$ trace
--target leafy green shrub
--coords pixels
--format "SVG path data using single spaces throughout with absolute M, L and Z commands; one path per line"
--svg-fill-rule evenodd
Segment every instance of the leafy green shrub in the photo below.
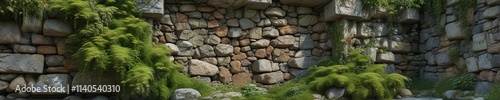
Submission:
M 472 73 L 467 73 L 469 74 L 464 74 L 451 78 L 452 82 L 453 89 L 462 90 L 472 90 L 474 87 L 476 83 L 477 79 L 477 75 L 476 75 Z
M 485 95 L 485 99 L 490 100 L 495 100 L 500 99 L 500 83 L 494 83 L 493 85 L 492 83 L 491 90 Z
M 405 81 L 409 80 L 408 78 L 399 74 L 385 74 L 385 66 L 380 64 L 372 64 L 371 60 L 372 59 L 362 53 L 361 50 L 350 49 L 349 55 L 345 64 L 338 65 L 322 66 L 310 69 L 312 73 L 309 74 L 304 80 L 310 86 L 311 90 L 321 93 L 327 89 L 335 87 L 338 88 L 345 88 L 347 96 L 348 94 L 353 99 L 365 99 L 369 97 L 376 97 L 380 99 L 392 99 L 396 94 L 398 90 L 405 88 Z
M 241 93 L 246 96 L 249 97 L 257 95 L 263 94 L 267 92 L 267 90 L 263 88 L 261 88 L 254 84 L 248 84 L 244 86 L 241 89 Z
M 380 7 L 387 8 L 389 12 L 389 14 L 393 15 L 397 15 L 401 10 L 409 8 L 416 8 L 420 7 L 421 4 L 424 4 L 424 0 L 362 0 L 363 6 L 369 8 L 367 9 L 372 9 L 376 7 Z
M 80 73 L 89 74 L 96 74 L 103 75 L 105 70 L 110 70 L 114 71 L 118 74 L 117 78 L 123 87 L 121 92 L 119 92 L 120 97 L 124 99 L 129 98 L 134 95 L 145 97 L 149 99 L 158 99 L 163 100 L 168 99 L 171 93 L 178 88 L 193 88 L 199 90 L 203 95 L 207 95 L 212 92 L 212 88 L 206 84 L 191 78 L 179 72 L 181 66 L 169 60 L 168 55 L 170 54 L 167 46 L 152 44 L 152 29 L 149 24 L 141 19 L 136 17 L 139 11 L 136 7 L 136 0 L 51 0 L 50 9 L 55 10 L 59 10 L 58 14 L 62 15 L 65 20 L 72 23 L 75 31 L 66 40 L 66 50 L 78 64 Z
M 467 73 L 469 74 L 463 74 L 446 79 L 439 81 L 435 84 L 434 89 L 435 92 L 433 96 L 436 97 L 443 97 L 443 93 L 447 91 L 448 90 L 472 90 L 474 87 L 477 80 L 477 75 L 476 75 L 472 73 Z
M 46 0 L 1 0 L 0 3 L 0 16 L 5 17 L 3 16 L 11 17 L 14 19 L 18 20 L 19 17 L 21 17 L 26 20 L 28 17 L 29 16 L 34 16 L 42 20 L 44 12 L 48 5 Z

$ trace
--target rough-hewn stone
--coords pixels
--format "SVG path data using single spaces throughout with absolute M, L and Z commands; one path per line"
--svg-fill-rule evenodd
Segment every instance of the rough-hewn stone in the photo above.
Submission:
M 213 65 L 203 61 L 192 59 L 189 64 L 189 74 L 192 75 L 210 76 L 213 76 L 219 72 L 219 70 L 217 66 Z
M 30 55 L 32 54 L 14 54 L 0 53 L 0 62 L 3 62 L 3 64 L 0 64 L 0 72 L 9 73 L 36 73 L 40 74 L 43 72 L 44 66 L 44 56 L 42 55 L 36 54 Z
M 1 34 L 0 40 L 0 44 L 6 44 L 15 43 L 19 43 L 21 40 L 21 31 L 19 29 L 18 25 L 14 23 L 10 22 L 0 22 L 0 36 Z
M 253 79 L 257 82 L 265 84 L 273 84 L 278 82 L 282 82 L 284 81 L 283 74 L 283 73 L 279 71 L 277 72 L 266 73 L 260 74 L 253 76 Z

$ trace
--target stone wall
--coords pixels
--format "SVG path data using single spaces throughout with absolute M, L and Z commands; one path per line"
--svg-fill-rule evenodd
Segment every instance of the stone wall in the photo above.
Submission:
M 15 92 L 16 87 L 17 85 L 22 86 L 26 85 L 38 88 L 43 88 L 42 85 L 53 86 L 57 86 L 70 84 L 77 68 L 65 55 L 64 39 L 72 32 L 71 27 L 69 24 L 60 20 L 48 18 L 49 19 L 38 19 L 34 17 L 27 18 L 19 24 L 15 22 L 0 22 L 0 94 L 0 99 L 9 98 L 27 97 L 29 96 L 36 97 L 36 95 L 57 95 L 66 94 L 66 92 L 43 92 L 34 94 Z
M 398 73 L 411 77 L 419 77 L 436 81 L 459 74 L 461 71 L 478 74 L 481 86 L 500 80 L 500 72 L 496 72 L 500 66 L 500 42 L 499 27 L 500 0 L 477 0 L 477 7 L 472 10 L 466 19 L 459 19 L 456 4 L 457 0 L 448 0 L 446 12 L 438 23 L 432 12 L 415 9 L 409 9 L 402 11 L 396 23 L 389 23 L 387 10 L 382 8 L 372 9 L 363 8 L 360 0 L 346 0 L 344 4 L 340 4 L 341 0 L 312 0 L 306 2 L 299 0 L 168 0 L 159 0 L 150 4 L 139 3 L 143 10 L 142 17 L 154 26 L 153 42 L 164 44 L 170 48 L 172 53 L 171 60 L 184 66 L 183 72 L 202 81 L 212 82 L 231 83 L 238 86 L 254 82 L 269 85 L 285 81 L 304 74 L 308 68 L 324 57 L 330 57 L 333 52 L 343 52 L 332 50 L 332 45 L 339 45 L 361 47 L 366 49 L 367 53 L 375 63 L 387 64 L 386 73 Z M 0 98 L 49 97 L 61 98 L 69 95 L 62 93 L 43 93 L 39 94 L 21 93 L 14 93 L 15 85 L 24 84 L 38 86 L 49 85 L 53 86 L 69 84 L 110 84 L 102 78 L 99 82 L 89 79 L 80 77 L 74 64 L 64 52 L 64 38 L 71 34 L 71 25 L 47 15 L 45 19 L 28 18 L 20 23 L 12 22 L 0 22 Z M 343 34 L 346 44 L 332 44 L 329 34 L 332 22 L 338 22 L 342 24 Z M 461 20 L 466 20 L 473 23 L 471 41 L 461 30 Z M 71 93 L 68 98 L 80 98 L 83 94 Z M 107 98 L 102 95 L 95 98 Z M 440 33 L 440 26 L 445 30 Z
M 240 8 L 222 8 L 226 5 L 217 5 L 222 7 L 216 7 L 202 3 L 169 3 L 165 4 L 165 15 L 160 19 L 156 25 L 163 35 L 158 36 L 159 42 L 165 43 L 173 52 L 173 60 L 185 66 L 184 72 L 205 81 L 219 81 L 223 83 L 231 83 L 240 86 L 253 81 L 264 84 L 272 84 L 288 80 L 303 73 L 308 67 L 313 65 L 323 57 L 331 55 L 330 45 L 328 41 L 329 37 L 326 31 L 326 23 L 319 20 L 319 12 L 310 7 L 289 5 L 281 4 L 286 2 L 272 2 L 261 2 L 257 3 L 247 2 L 240 5 L 248 5 Z M 222 0 L 215 3 L 224 3 Z M 210 4 L 212 0 L 208 0 L 208 4 Z M 249 7 L 249 5 L 259 5 Z
M 431 16 L 429 12 L 424 12 L 424 19 L 421 20 L 422 28 L 419 33 L 420 37 L 420 47 L 421 57 L 424 57 L 427 63 L 419 70 L 421 71 L 420 76 L 423 78 L 433 80 L 439 80 L 456 75 L 460 73 L 474 73 L 479 75 L 478 80 L 481 81 L 476 84 L 476 93 L 486 93 L 489 89 L 489 84 L 492 82 L 496 82 L 500 81 L 500 72 L 498 72 L 500 65 L 500 55 L 498 54 L 500 51 L 500 38 L 498 24 L 500 19 L 498 17 L 500 11 L 499 0 L 477 0 L 477 4 L 475 8 L 468 10 L 466 19 L 459 19 L 460 14 L 457 8 L 458 0 L 448 0 L 445 14 L 441 15 L 441 21 L 436 23 L 436 18 Z M 468 22 L 472 32 L 469 37 L 465 31 L 462 31 L 466 28 L 460 26 L 465 22 Z M 439 31 L 439 27 L 443 27 L 445 32 L 440 34 Z

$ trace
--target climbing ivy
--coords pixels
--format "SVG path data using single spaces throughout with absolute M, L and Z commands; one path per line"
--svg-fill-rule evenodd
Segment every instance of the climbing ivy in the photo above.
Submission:
M 123 91 L 119 93 L 121 98 L 125 99 L 133 96 L 146 97 L 149 99 L 159 99 L 163 100 L 168 99 L 170 95 L 175 89 L 180 88 L 189 87 L 197 89 L 203 93 L 209 93 L 211 88 L 207 85 L 194 80 L 179 72 L 181 66 L 170 61 L 168 57 L 169 51 L 165 45 L 152 44 L 152 30 L 150 24 L 137 17 L 140 13 L 137 7 L 137 0 L 52 0 L 49 6 L 51 10 L 59 10 L 58 14 L 63 16 L 66 21 L 71 22 L 75 31 L 66 39 L 67 51 L 78 63 L 80 73 L 84 73 L 84 75 L 94 74 L 103 75 L 105 71 L 113 71 L 117 73 L 117 78 L 120 82 Z

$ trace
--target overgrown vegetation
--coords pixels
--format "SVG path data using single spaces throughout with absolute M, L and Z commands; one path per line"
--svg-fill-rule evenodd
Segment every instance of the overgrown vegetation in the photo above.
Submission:
M 2 18 L 0 19 L 6 20 L 13 19 L 19 21 L 21 17 L 22 19 L 23 17 L 24 21 L 28 21 L 26 19 L 30 17 L 28 16 L 34 16 L 41 20 L 45 11 L 46 8 L 47 10 L 47 1 L 45 0 L 1 0 L 0 3 L 0 16 L 4 17 L 8 17 L 6 18 Z M 26 7 L 29 6 L 31 7 Z
M 76 31 L 67 38 L 66 45 L 67 53 L 71 54 L 73 59 L 78 63 L 80 73 L 89 74 L 97 74 L 102 75 L 104 71 L 109 70 L 116 71 L 118 80 L 123 88 L 120 94 L 121 98 L 126 99 L 135 95 L 141 97 L 145 97 L 149 99 L 168 99 L 171 93 L 178 88 L 185 88 L 189 87 L 194 88 L 206 95 L 212 91 L 208 85 L 188 77 L 179 72 L 180 66 L 170 61 L 168 57 L 169 53 L 168 48 L 163 45 L 152 44 L 152 28 L 148 23 L 136 17 L 139 16 L 139 11 L 136 7 L 137 0 L 52 0 L 50 6 L 50 10 L 59 10 L 59 15 L 62 15 L 65 20 L 72 23 Z
M 463 74 L 446 79 L 436 82 L 435 82 L 428 80 L 422 79 L 409 83 L 408 86 L 414 93 L 420 93 L 424 94 L 421 96 L 438 97 L 440 98 L 445 96 L 443 93 L 449 90 L 463 90 L 461 91 L 473 90 L 474 87 L 477 80 L 476 78 L 477 76 L 476 75 L 472 73 L 467 73 L 469 74 Z
M 475 8 L 476 4 L 476 0 L 459 0 L 458 2 L 457 8 L 459 12 L 459 16 L 460 26 L 462 29 L 462 33 L 466 36 L 464 36 L 466 41 L 471 41 L 472 39 L 472 30 L 470 26 L 474 23 L 472 23 L 467 20 L 474 20 L 468 17 L 473 17 L 468 15 L 468 14 L 472 14 L 474 13 L 473 10 Z
M 493 83 L 491 87 L 491 90 L 485 95 L 485 99 L 490 100 L 495 100 L 500 98 L 500 83 L 496 82 L 498 83 Z
M 424 0 L 362 0 L 363 7 L 367 7 L 369 9 L 374 9 L 378 7 L 386 8 L 389 13 L 389 14 L 394 15 L 398 15 L 402 10 L 410 8 L 419 8 L 421 4 L 424 4 Z

